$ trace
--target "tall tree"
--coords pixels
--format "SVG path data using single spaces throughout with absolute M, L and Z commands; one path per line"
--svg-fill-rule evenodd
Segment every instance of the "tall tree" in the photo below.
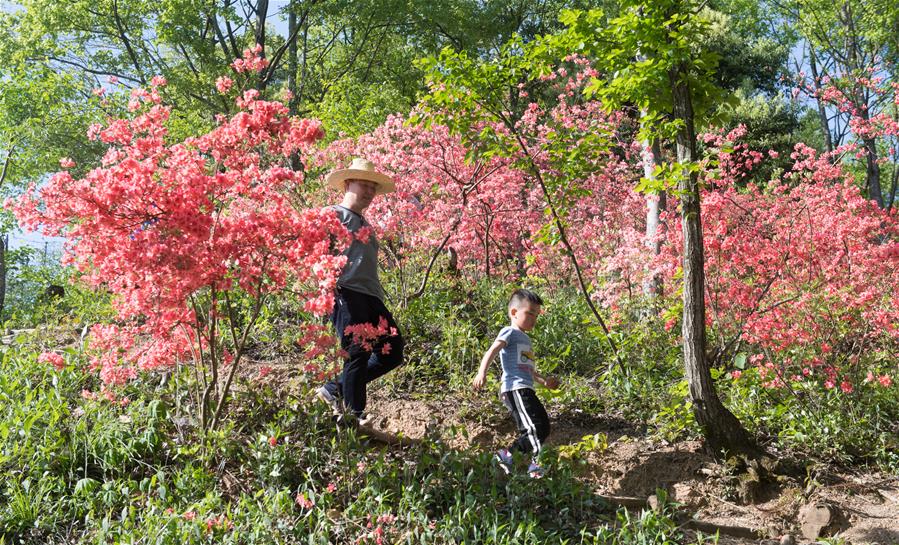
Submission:
M 758 448 L 738 419 L 722 404 L 714 387 L 707 353 L 704 257 L 695 118 L 709 111 L 720 91 L 712 82 L 716 60 L 714 56 L 698 51 L 695 45 L 708 31 L 707 21 L 699 14 L 699 4 L 688 0 L 662 0 L 654 2 L 622 2 L 619 14 L 610 18 L 599 12 L 567 12 L 563 18 L 569 28 L 549 43 L 564 50 L 580 47 L 587 55 L 595 56 L 608 76 L 596 78 L 589 91 L 598 94 L 612 109 L 632 103 L 645 112 L 642 130 L 646 138 L 672 137 L 676 143 L 677 161 L 668 165 L 669 175 L 657 179 L 676 183 L 683 233 L 683 307 L 682 330 L 684 364 L 694 414 L 711 450 L 715 452 L 757 452 Z M 640 189 L 662 189 L 666 186 L 647 187 L 652 180 L 644 178 Z

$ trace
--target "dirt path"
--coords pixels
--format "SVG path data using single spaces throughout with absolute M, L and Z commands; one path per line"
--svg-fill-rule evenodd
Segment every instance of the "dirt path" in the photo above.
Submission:
M 736 479 L 722 466 L 703 453 L 699 442 L 689 441 L 673 444 L 662 444 L 648 440 L 641 430 L 622 420 L 578 412 L 550 413 L 554 428 L 548 442 L 557 446 L 582 444 L 577 454 L 586 461 L 581 477 L 593 483 L 601 495 L 647 498 L 658 488 L 665 488 L 673 500 L 683 505 L 683 510 L 700 520 L 718 525 L 751 529 L 768 539 L 739 538 L 722 535 L 721 544 L 777 544 L 785 533 L 796 536 L 796 543 L 815 543 L 803 537 L 800 512 L 805 506 L 824 505 L 832 514 L 832 521 L 821 535 L 839 535 L 849 544 L 899 545 L 899 478 L 873 473 L 853 474 L 832 469 L 819 471 L 809 486 L 805 479 L 786 478 L 764 490 L 756 504 L 744 504 L 738 499 Z M 438 435 L 455 447 L 494 449 L 513 439 L 514 430 L 499 404 L 485 398 L 439 401 L 390 396 L 376 389 L 370 393 L 369 409 L 376 417 L 372 425 L 378 430 L 415 439 L 430 433 Z M 582 438 L 598 433 L 606 434 L 608 445 L 604 451 L 589 451 Z
M 838 536 L 851 545 L 899 545 L 899 477 L 874 473 L 854 473 L 834 468 L 821 469 L 811 478 L 787 478 L 763 490 L 757 503 L 747 504 L 740 501 L 735 477 L 704 453 L 699 442 L 691 441 L 670 444 L 649 440 L 641 429 L 622 419 L 578 411 L 559 412 L 549 408 L 553 428 L 548 443 L 560 447 L 581 444 L 576 453 L 583 461 L 580 477 L 594 484 L 597 493 L 606 496 L 646 499 L 659 488 L 667 489 L 670 499 L 682 505 L 681 510 L 693 519 L 721 526 L 747 529 L 765 538 L 748 538 L 722 534 L 721 545 L 778 545 L 785 534 L 795 536 L 795 544 L 812 544 L 816 540 L 803 538 L 801 511 L 808 506 L 825 506 L 833 519 L 821 535 Z M 370 426 L 379 432 L 414 440 L 436 435 L 455 448 L 493 450 L 512 441 L 515 431 L 502 405 L 488 395 L 454 397 L 445 399 L 418 399 L 376 387 L 369 389 L 369 411 L 375 416 Z M 286 384 L 295 372 L 287 362 L 277 362 L 270 376 L 262 379 L 276 387 Z M 583 438 L 605 433 L 608 446 L 603 450 L 591 450 Z M 250 371 L 245 378 L 253 379 L 256 371 Z

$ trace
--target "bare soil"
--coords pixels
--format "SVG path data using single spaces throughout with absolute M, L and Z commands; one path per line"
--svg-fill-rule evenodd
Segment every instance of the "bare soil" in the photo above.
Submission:
M 575 445 L 596 433 L 605 434 L 608 446 L 603 450 L 580 449 L 577 454 L 583 462 L 579 476 L 594 485 L 597 493 L 611 498 L 646 499 L 660 488 L 667 490 L 670 499 L 678 503 L 686 517 L 719 526 L 749 530 L 763 537 L 747 538 L 721 532 L 721 545 L 775 545 L 788 542 L 786 536 L 792 536 L 797 544 L 811 544 L 817 541 L 803 537 L 800 510 L 807 505 L 826 505 L 834 515 L 831 523 L 821 533 L 822 537 L 838 537 L 850 545 L 899 545 L 899 476 L 842 468 L 816 466 L 802 475 L 787 476 L 765 486 L 755 504 L 741 502 L 738 495 L 739 482 L 734 472 L 705 454 L 700 441 L 686 441 L 670 444 L 649 438 L 641 428 L 618 417 L 594 414 L 578 410 L 561 411 L 549 405 L 552 431 L 547 443 L 554 446 Z M 515 438 L 515 429 L 502 404 L 489 393 L 455 395 L 444 399 L 420 398 L 373 385 L 369 390 L 369 412 L 375 417 L 369 426 L 382 434 L 414 440 L 427 436 L 438 437 L 454 448 L 493 450 L 509 444 Z M 277 388 L 286 386 L 297 373 L 288 361 L 264 363 L 272 370 L 261 379 L 251 364 L 243 375 L 245 380 L 265 382 Z M 772 452 L 773 456 L 788 458 L 790 453 Z M 803 466 L 801 459 L 792 465 Z
M 822 532 L 822 536 L 838 536 L 850 544 L 899 545 L 899 477 L 872 472 L 854 472 L 845 469 L 817 467 L 812 477 L 785 477 L 765 487 L 757 504 L 745 504 L 739 500 L 737 478 L 703 451 L 701 441 L 686 441 L 670 444 L 650 440 L 639 428 L 619 418 L 575 412 L 559 413 L 550 409 L 552 432 L 547 443 L 558 446 L 578 444 L 586 436 L 601 433 L 607 435 L 608 447 L 603 451 L 579 452 L 585 462 L 580 476 L 594 484 L 596 491 L 604 496 L 646 498 L 662 488 L 693 518 L 720 526 L 750 528 L 767 539 L 737 538 L 722 534 L 720 544 L 778 544 L 784 535 L 791 534 L 798 544 L 816 542 L 803 537 L 799 510 L 806 504 L 826 504 L 834 514 L 833 522 Z M 370 392 L 369 409 L 376 416 L 371 426 L 380 431 L 415 439 L 429 434 L 441 437 L 455 448 L 495 449 L 508 444 L 514 437 L 515 431 L 501 404 L 489 395 L 441 400 L 412 398 L 373 388 Z

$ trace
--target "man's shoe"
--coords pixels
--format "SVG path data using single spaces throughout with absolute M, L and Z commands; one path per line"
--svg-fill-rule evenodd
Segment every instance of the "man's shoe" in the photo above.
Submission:
M 326 387 L 322 386 L 316 390 L 316 394 L 317 398 L 329 405 L 332 409 L 335 414 L 339 414 L 343 412 L 343 409 L 340 402 L 337 397 L 331 394 Z
M 372 414 L 364 412 L 356 416 L 357 421 L 359 426 L 366 426 L 374 421 L 374 417 Z
M 501 449 L 494 454 L 494 459 L 498 462 L 499 466 L 506 474 L 510 474 L 513 466 L 513 458 L 511 452 L 507 449 L 503 448 L 505 449 Z
M 374 421 L 374 417 L 367 413 L 362 413 L 358 415 L 355 414 L 350 411 L 342 411 L 339 413 L 335 413 L 334 419 L 338 427 L 342 427 L 355 429 L 361 426 L 365 426 Z

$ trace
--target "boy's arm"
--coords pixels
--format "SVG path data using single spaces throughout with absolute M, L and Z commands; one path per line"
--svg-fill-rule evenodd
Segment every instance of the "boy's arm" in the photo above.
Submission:
M 499 351 L 503 349 L 508 344 L 504 341 L 500 340 L 496 340 L 487 351 L 484 355 L 480 363 L 479 369 L 476 375 L 472 381 L 472 385 L 475 390 L 480 390 L 486 382 L 486 375 L 487 369 Z
M 559 386 L 559 382 L 557 378 L 553 376 L 546 375 L 542 375 L 536 371 L 534 371 L 533 375 L 535 379 L 538 383 L 551 390 L 556 390 Z

